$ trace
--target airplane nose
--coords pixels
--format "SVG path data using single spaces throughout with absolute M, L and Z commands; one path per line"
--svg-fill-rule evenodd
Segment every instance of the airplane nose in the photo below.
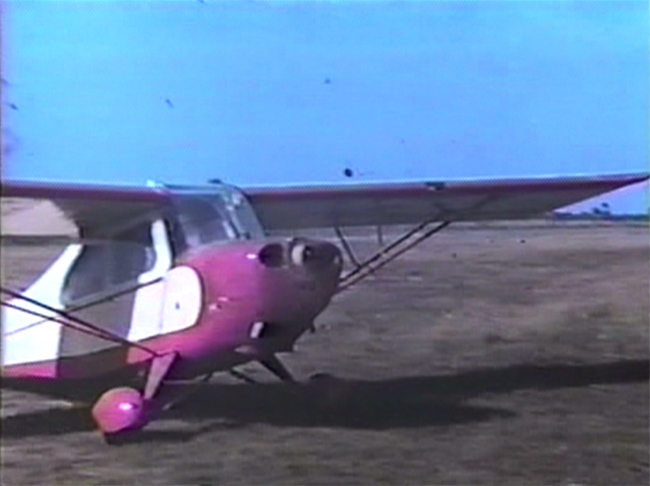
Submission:
M 303 267 L 310 269 L 320 269 L 341 266 L 342 262 L 340 251 L 337 246 L 328 242 L 301 238 L 294 238 L 288 242 L 286 246 L 279 243 L 270 243 L 264 246 L 258 253 L 258 259 L 265 266 L 271 268 L 276 268 L 289 265 Z
M 342 262 L 340 251 L 337 246 L 325 241 L 310 240 L 298 238 L 295 238 L 289 242 L 288 251 L 289 258 L 292 265 L 317 269 L 335 266 L 340 266 Z

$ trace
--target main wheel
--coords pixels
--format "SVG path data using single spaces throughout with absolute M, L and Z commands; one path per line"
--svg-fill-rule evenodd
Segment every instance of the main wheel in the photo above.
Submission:
M 97 401 L 93 407 L 92 411 L 92 415 L 99 429 L 103 434 L 107 443 L 113 443 L 126 436 L 131 432 L 139 430 L 146 425 L 147 421 L 145 407 L 145 403 L 141 393 L 132 388 L 126 387 L 122 387 L 112 389 L 104 393 Z

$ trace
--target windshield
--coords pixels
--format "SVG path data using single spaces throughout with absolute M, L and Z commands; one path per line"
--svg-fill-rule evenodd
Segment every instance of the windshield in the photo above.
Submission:
M 187 249 L 223 241 L 257 239 L 263 237 L 263 230 L 252 208 L 242 193 L 235 188 L 221 184 L 197 188 L 170 187 L 173 192 L 173 202 L 175 226 L 171 232 L 177 254 Z

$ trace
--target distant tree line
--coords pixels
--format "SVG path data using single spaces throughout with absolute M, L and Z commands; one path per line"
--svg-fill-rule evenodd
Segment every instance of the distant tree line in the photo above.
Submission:
M 610 204 L 604 201 L 599 206 L 595 206 L 589 211 L 583 211 L 578 213 L 574 213 L 566 211 L 555 211 L 550 214 L 550 218 L 554 220 L 597 220 L 620 221 L 650 221 L 650 209 L 647 213 L 624 214 L 612 214 Z

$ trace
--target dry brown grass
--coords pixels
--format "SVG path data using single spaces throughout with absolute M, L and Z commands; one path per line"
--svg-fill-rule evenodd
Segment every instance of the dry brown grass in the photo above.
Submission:
M 648 354 L 650 253 L 647 228 L 614 227 L 557 229 L 529 228 L 459 230 L 443 233 L 377 277 L 339 296 L 318 320 L 316 335 L 306 335 L 285 362 L 300 378 L 324 371 L 342 378 L 333 385 L 306 387 L 295 392 L 275 382 L 253 363 L 244 368 L 268 385 L 239 385 L 222 378 L 142 434 L 142 442 L 115 448 L 104 446 L 79 411 L 61 409 L 37 396 L 3 392 L 2 431 L 3 484 L 648 484 Z M 4 282 L 24 286 L 53 255 L 53 248 L 11 247 L 3 249 Z M 369 252 L 375 243 L 354 241 L 360 250 Z

